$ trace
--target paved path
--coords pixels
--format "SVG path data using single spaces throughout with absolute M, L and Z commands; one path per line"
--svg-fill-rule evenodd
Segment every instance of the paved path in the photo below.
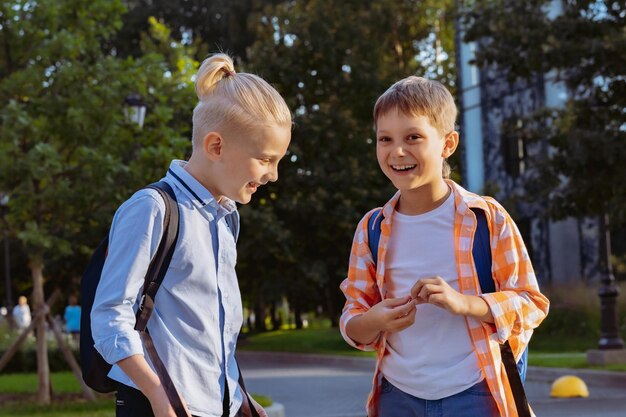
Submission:
M 319 355 L 306 355 L 239 352 L 238 357 L 249 391 L 268 395 L 285 406 L 286 417 L 364 417 L 364 403 L 370 388 L 374 363 L 372 359 L 357 358 L 331 357 Z M 618 374 L 589 371 L 577 371 L 530 368 L 526 386 L 529 399 L 538 417 L 626 417 L 626 374 Z M 579 375 L 584 379 L 590 390 L 590 399 L 553 399 L 549 397 L 549 389 L 553 380 L 566 373 Z

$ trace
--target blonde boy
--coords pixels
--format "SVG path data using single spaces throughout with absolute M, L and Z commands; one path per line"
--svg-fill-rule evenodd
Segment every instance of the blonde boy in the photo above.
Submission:
M 548 300 L 540 292 L 524 243 L 512 219 L 495 200 L 470 193 L 448 178 L 449 170 L 446 160 L 457 148 L 459 136 L 454 127 L 457 111 L 451 94 L 438 82 L 412 76 L 393 84 L 377 101 L 374 110 L 379 167 L 399 191 L 383 206 L 378 261 L 375 265 L 368 246 L 368 221 L 375 209 L 366 214 L 357 227 L 351 253 L 348 276 L 341 286 L 347 299 L 340 322 L 342 335 L 349 344 L 361 350 L 377 350 L 377 364 L 367 411 L 370 417 L 447 416 L 518 416 L 501 361 L 499 344 L 509 341 L 516 357 L 523 352 L 533 331 L 548 313 Z M 493 259 L 492 272 L 496 287 L 496 293 L 482 294 L 473 264 L 471 246 L 477 219 L 471 208 L 484 209 L 488 221 Z
M 189 161 L 173 160 L 164 179 L 175 192 L 180 215 L 177 243 L 168 269 L 155 300 L 155 309 L 147 325 L 157 351 L 182 399 L 186 414 L 201 417 L 238 417 L 246 401 L 238 382 L 239 370 L 234 356 L 237 339 L 242 323 L 242 304 L 235 270 L 236 256 L 235 236 L 239 220 L 236 203 L 247 204 L 258 187 L 278 179 L 278 163 L 285 154 L 291 138 L 291 114 L 281 96 L 266 82 L 253 74 L 235 73 L 232 59 L 225 54 L 216 54 L 203 61 L 196 78 L 196 90 L 199 101 L 193 113 L 193 151 Z M 92 332 L 96 348 L 107 362 L 114 365 L 108 376 L 119 383 L 116 402 L 116 417 L 176 417 L 175 412 L 138 333 L 134 329 L 136 312 L 147 269 L 163 234 L 164 202 L 156 190 L 144 189 L 135 194 L 118 209 L 111 227 L 108 253 L 91 313 Z M 258 404 L 253 404 L 262 416 L 266 415 Z M 234 219 L 234 223 L 227 224 L 227 218 Z

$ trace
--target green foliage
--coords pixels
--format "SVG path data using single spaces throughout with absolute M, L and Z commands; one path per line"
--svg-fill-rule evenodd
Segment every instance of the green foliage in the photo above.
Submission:
M 285 2 L 266 10 L 257 28 L 257 40 L 248 51 L 248 67 L 270 81 L 283 95 L 295 113 L 293 137 L 289 152 L 281 164 L 279 181 L 260 192 L 255 202 L 241 209 L 243 225 L 240 245 L 239 270 L 246 289 L 253 288 L 267 300 L 277 296 L 276 286 L 287 294 L 291 306 L 298 310 L 314 310 L 321 304 L 327 315 L 335 320 L 344 301 L 338 288 L 347 271 L 350 246 L 357 223 L 367 210 L 383 204 L 393 193 L 393 188 L 378 169 L 375 152 L 372 112 L 376 98 L 394 82 L 411 74 L 435 76 L 451 87 L 454 74 L 452 24 L 449 14 L 452 2 L 378 1 L 373 2 L 314 0 L 303 2 Z M 261 258 L 270 268 L 259 268 Z
M 551 215 L 556 218 L 571 216 L 588 216 L 609 213 L 613 224 L 618 226 L 626 222 L 626 165 L 622 163 L 626 156 L 626 93 L 626 60 L 623 53 L 626 42 L 623 29 L 626 22 L 626 6 L 625 2 L 577 0 L 562 2 L 563 12 L 552 17 L 546 12 L 551 2 L 544 0 L 535 0 L 522 2 L 511 0 L 470 1 L 464 17 L 467 41 L 479 40 L 483 45 L 475 59 L 480 66 L 494 64 L 506 74 L 512 82 L 520 78 L 528 80 L 549 73 L 567 86 L 569 97 L 563 108 L 541 110 L 513 134 L 549 143 L 551 150 L 532 163 L 539 165 L 538 175 L 530 181 L 528 195 L 549 202 Z
M 597 285 L 591 286 L 580 284 L 576 286 L 557 286 L 543 289 L 551 303 L 548 316 L 535 331 L 531 340 L 530 349 L 545 352 L 561 352 L 574 351 L 583 352 L 597 347 L 600 337 L 600 304 Z M 622 282 L 619 286 L 620 294 L 617 300 L 617 313 L 619 330 L 622 336 L 626 335 L 626 303 L 624 302 L 626 286 Z
M 33 345 L 28 348 L 24 348 L 15 354 L 7 365 L 2 370 L 3 373 L 22 373 L 37 372 L 37 359 L 35 346 Z M 70 369 L 68 364 L 63 355 L 62 350 L 52 347 L 54 348 L 48 348 L 48 359 L 50 371 L 53 372 L 69 371 Z M 79 355 L 77 351 L 74 352 L 75 359 L 79 361 Z M 0 356 L 4 354 L 4 350 L 0 348 Z M 33 391 L 35 389 L 36 383 L 33 388 Z
M 171 71 L 161 52 L 153 48 L 138 59 L 121 59 L 105 47 L 121 26 L 124 9 L 121 1 L 46 0 L 34 2 L 14 0 L 0 5 L 0 39 L 5 46 L 0 57 L 0 150 L 0 189 L 11 196 L 6 217 L 11 234 L 18 238 L 29 258 L 57 267 L 53 272 L 74 278 L 82 272 L 87 256 L 95 245 L 105 234 L 115 208 L 135 190 L 161 177 L 172 157 L 183 157 L 188 144 L 189 123 L 179 115 L 190 115 L 193 95 L 189 74 L 194 62 L 186 60 L 178 72 Z M 131 93 L 139 94 L 148 107 L 144 128 L 140 130 L 125 120 L 122 108 L 125 97 Z M 146 42 L 155 37 L 166 38 L 157 22 L 153 22 L 153 31 L 146 36 Z M 168 45 L 170 57 L 183 55 L 181 45 Z
M 247 48 L 254 43 L 257 19 L 265 6 L 280 3 L 280 0 L 215 0 L 211 1 L 201 0 L 126 0 L 129 11 L 123 18 L 124 22 L 123 28 L 117 35 L 113 43 L 117 51 L 124 56 L 139 56 L 143 53 L 141 35 L 149 30 L 148 19 L 154 17 L 172 29 L 171 39 L 186 45 L 193 45 L 196 49 L 192 57 L 199 60 L 203 59 L 209 51 L 223 50 L 245 61 Z

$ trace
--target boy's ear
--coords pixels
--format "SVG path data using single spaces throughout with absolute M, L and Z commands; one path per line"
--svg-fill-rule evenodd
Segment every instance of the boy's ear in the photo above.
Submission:
M 442 151 L 442 157 L 447 158 L 451 156 L 455 151 L 459 143 L 459 135 L 457 131 L 452 131 L 444 137 L 444 147 Z
M 211 160 L 216 161 L 220 159 L 222 155 L 223 151 L 224 140 L 220 134 L 216 132 L 209 132 L 204 138 L 202 143 L 203 151 L 207 157 Z

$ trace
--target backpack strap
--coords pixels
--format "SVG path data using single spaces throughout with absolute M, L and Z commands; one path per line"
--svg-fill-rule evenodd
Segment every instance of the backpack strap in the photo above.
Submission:
M 179 209 L 175 194 L 170 185 L 164 181 L 151 184 L 147 187 L 158 192 L 164 200 L 165 206 L 165 212 L 163 224 L 163 234 L 156 253 L 150 264 L 145 278 L 143 292 L 136 318 L 135 330 L 139 331 L 143 343 L 159 378 L 163 384 L 167 397 L 175 412 L 177 417 L 188 417 L 180 396 L 165 366 L 157 352 L 152 339 L 147 329 L 147 324 L 153 311 L 156 294 L 169 267 L 178 237 L 179 221 Z
M 472 253 L 482 293 L 492 293 L 496 291 L 495 284 L 492 274 L 492 259 L 489 230 L 485 213 L 482 209 L 476 208 L 471 208 L 476 216 L 477 224 L 473 240 Z
M 490 238 L 489 230 L 485 212 L 481 209 L 475 208 L 471 209 L 476 214 L 477 225 L 474 236 L 472 251 L 475 267 L 477 272 L 482 293 L 491 293 L 496 291 L 495 284 L 492 273 L 492 260 Z M 501 358 L 507 375 L 519 417 L 530 417 L 531 415 L 523 384 L 518 367 L 508 340 L 505 343 L 500 345 Z
M 163 224 L 163 234 L 156 253 L 149 266 L 145 279 L 143 293 L 139 308 L 137 312 L 136 319 L 135 330 L 142 332 L 146 330 L 147 324 L 153 310 L 156 294 L 163 280 L 169 266 L 175 247 L 178 236 L 179 218 L 179 213 L 178 206 L 175 194 L 170 185 L 163 181 L 151 184 L 146 187 L 157 191 L 161 196 L 165 204 L 165 212 Z
M 372 212 L 368 220 L 368 242 L 369 248 L 373 258 L 374 265 L 377 266 L 377 262 L 379 242 L 381 233 L 381 226 L 383 218 L 382 213 L 382 208 L 378 208 Z

